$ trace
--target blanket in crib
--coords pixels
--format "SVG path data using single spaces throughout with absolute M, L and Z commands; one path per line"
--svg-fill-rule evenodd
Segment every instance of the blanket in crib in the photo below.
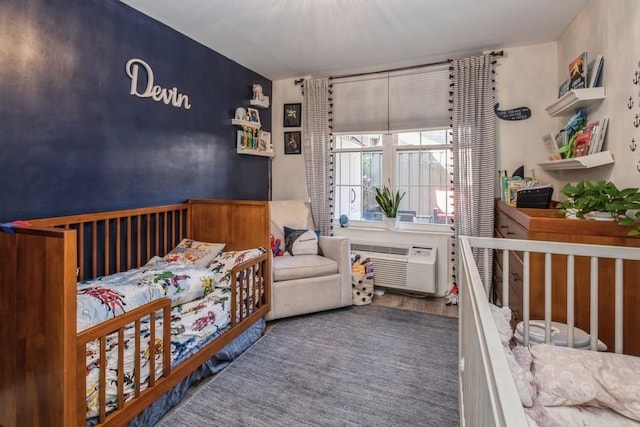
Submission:
M 230 322 L 230 292 L 226 289 L 215 289 L 214 291 L 199 299 L 173 307 L 171 311 L 171 363 L 173 368 L 226 330 Z M 118 356 L 118 348 L 121 344 L 124 349 L 124 390 L 125 400 L 134 394 L 135 374 L 134 368 L 135 358 L 135 330 L 133 324 L 126 328 L 123 343 L 118 343 L 118 334 L 109 335 L 106 341 L 106 379 L 107 413 L 117 407 Z M 141 325 L 141 344 L 140 348 L 141 370 L 141 391 L 146 389 L 150 373 L 150 359 L 155 358 L 156 379 L 163 373 L 162 361 L 163 347 L 162 336 L 163 318 L 156 321 L 155 343 L 149 343 L 150 325 L 148 318 Z M 97 416 L 99 410 L 98 405 L 100 368 L 99 363 L 99 342 L 88 343 L 86 350 L 87 374 L 86 380 L 87 394 L 87 418 Z

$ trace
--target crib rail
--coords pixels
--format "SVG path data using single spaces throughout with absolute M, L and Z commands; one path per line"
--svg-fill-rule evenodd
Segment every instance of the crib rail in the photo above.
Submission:
M 459 285 L 460 298 L 459 309 L 459 398 L 461 426 L 524 426 L 528 425 L 524 415 L 515 385 L 512 379 L 499 336 L 488 305 L 488 288 L 483 285 L 468 238 L 460 236 L 460 256 L 461 273 Z
M 77 337 L 77 360 L 82 361 L 86 360 L 87 346 L 90 342 L 95 341 L 99 342 L 99 366 L 98 421 L 101 425 L 108 422 L 117 424 L 119 418 L 128 405 L 125 401 L 124 389 L 125 385 L 124 372 L 125 359 L 124 338 L 125 328 L 132 325 L 135 329 L 133 354 L 135 375 L 132 379 L 134 383 L 134 393 L 131 402 L 141 398 L 146 393 L 150 393 L 152 389 L 171 373 L 171 324 L 170 299 L 163 298 L 151 302 L 106 322 L 97 325 L 79 333 Z M 117 408 L 107 414 L 107 399 L 106 395 L 107 383 L 107 363 L 106 358 L 107 348 L 107 338 L 114 333 L 118 335 L 117 342 L 118 346 L 117 367 L 109 367 L 118 371 L 117 384 Z M 76 377 L 78 382 L 77 393 L 77 418 L 82 426 L 86 418 L 87 394 L 86 363 L 78 363 Z M 156 361 L 154 355 L 157 343 L 156 336 L 156 323 L 159 319 L 163 319 L 161 342 L 162 346 L 162 372 L 158 374 L 156 368 Z M 144 348 L 150 352 L 149 361 L 149 376 L 145 385 L 141 367 L 142 356 Z M 141 336 L 141 323 L 145 318 L 149 318 L 149 335 L 147 339 Z M 147 389 L 142 390 L 143 386 Z
M 588 261 L 589 278 L 590 320 L 587 329 L 591 336 L 591 349 L 596 349 L 599 335 L 598 322 L 601 309 L 599 297 L 599 271 L 604 260 L 613 264 L 614 298 L 615 309 L 613 350 L 618 353 L 624 351 L 623 330 L 624 308 L 623 299 L 625 262 L 640 261 L 640 249 L 636 248 L 507 239 L 479 238 L 462 236 L 460 240 L 461 254 L 460 309 L 460 396 L 461 418 L 476 425 L 498 426 L 527 425 L 517 394 L 488 304 L 492 291 L 490 273 L 481 278 L 477 265 L 483 265 L 485 273 L 490 271 L 489 263 L 494 250 L 502 251 L 503 270 L 502 281 L 502 305 L 509 305 L 509 253 L 515 251 L 521 254 L 523 261 L 523 303 L 524 341 L 528 344 L 530 314 L 529 295 L 531 286 L 529 274 L 531 256 L 540 256 L 544 257 L 544 316 L 546 341 L 550 343 L 552 318 L 551 301 L 556 286 L 552 281 L 553 260 L 560 255 L 566 258 L 566 322 L 568 326 L 568 340 L 570 347 L 574 344 L 576 273 L 577 258 L 585 256 Z
M 239 264 L 234 267 L 231 272 L 231 299 L 232 307 L 240 306 L 236 315 L 231 317 L 231 323 L 232 327 L 242 322 L 249 316 L 259 309 L 267 306 L 267 303 L 270 299 L 265 279 L 266 277 L 269 258 L 268 252 L 258 257 Z
M 164 206 L 66 216 L 42 219 L 30 220 L 31 225 L 41 227 L 53 227 L 76 230 L 78 234 L 78 247 L 77 251 L 78 267 L 78 280 L 85 280 L 118 272 L 141 266 L 153 256 L 165 254 L 176 246 L 186 234 L 189 226 L 188 203 Z

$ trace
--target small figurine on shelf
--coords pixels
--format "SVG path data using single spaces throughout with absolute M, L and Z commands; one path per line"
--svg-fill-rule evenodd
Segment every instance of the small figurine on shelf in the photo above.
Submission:
M 253 84 L 253 100 L 258 102 L 260 105 L 268 107 L 269 103 L 269 97 L 264 95 L 262 86 L 259 84 Z
M 244 107 L 239 107 L 235 109 L 235 114 L 234 118 L 237 120 L 247 121 L 247 113 Z

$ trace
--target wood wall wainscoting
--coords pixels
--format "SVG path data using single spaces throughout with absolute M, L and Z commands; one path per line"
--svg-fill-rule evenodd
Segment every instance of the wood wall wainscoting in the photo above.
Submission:
M 611 221 L 565 219 L 556 209 L 528 209 L 511 207 L 498 200 L 495 211 L 495 236 L 502 238 L 579 243 L 634 247 L 640 247 L 640 238 L 626 237 L 629 229 Z M 623 267 L 624 353 L 640 356 L 640 332 L 636 326 L 640 324 L 640 312 L 637 308 L 640 303 L 640 289 L 637 284 L 640 273 L 640 262 L 625 261 Z M 612 351 L 614 342 L 614 259 L 603 259 L 598 262 L 598 297 L 600 308 L 598 315 L 598 336 Z M 590 259 L 585 257 L 575 257 L 575 312 L 576 326 L 588 332 L 590 323 L 589 313 L 590 297 Z M 567 256 L 553 255 L 552 260 L 552 316 L 554 321 L 567 322 Z M 530 254 L 530 319 L 544 319 L 544 254 Z M 509 304 L 514 313 L 515 321 L 522 320 L 523 253 L 513 251 L 509 258 Z M 499 302 L 502 294 L 502 253 L 496 253 L 494 257 L 494 295 Z

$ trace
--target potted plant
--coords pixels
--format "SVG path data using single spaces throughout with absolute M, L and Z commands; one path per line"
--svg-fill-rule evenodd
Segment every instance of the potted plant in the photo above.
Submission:
M 559 211 L 567 216 L 582 219 L 604 219 L 615 220 L 620 225 L 630 227 L 629 236 L 640 236 L 640 190 L 636 188 L 627 188 L 620 190 L 611 181 L 599 181 L 583 180 L 574 185 L 567 183 L 560 191 L 568 199 L 556 205 Z
M 383 213 L 387 219 L 387 226 L 392 229 L 395 229 L 397 224 L 397 214 L 400 204 L 406 193 L 398 191 L 392 192 L 388 186 L 384 185 L 381 187 L 375 187 L 375 191 L 376 193 L 375 198 Z

